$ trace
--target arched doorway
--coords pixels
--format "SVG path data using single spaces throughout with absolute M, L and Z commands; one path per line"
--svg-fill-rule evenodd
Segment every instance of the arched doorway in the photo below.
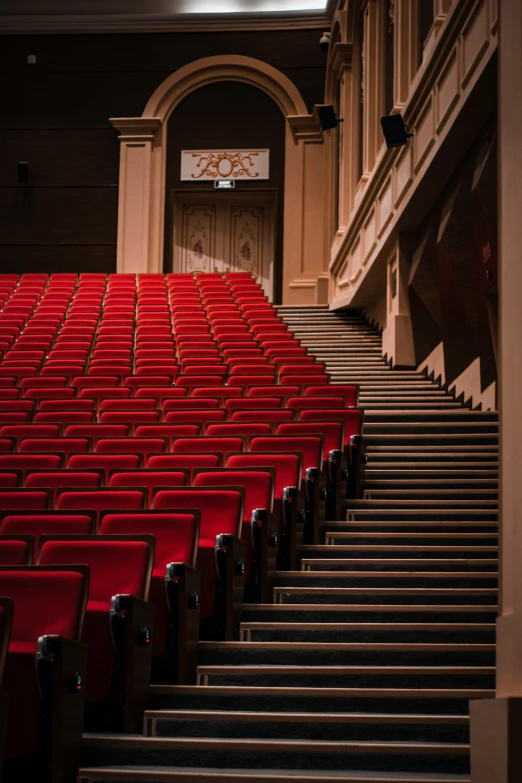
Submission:
M 267 94 L 279 108 L 286 120 L 285 141 L 285 181 L 283 247 L 283 301 L 296 304 L 326 301 L 328 250 L 323 230 L 323 135 L 315 115 L 310 115 L 296 86 L 282 73 L 264 62 L 243 56 L 230 55 L 204 58 L 179 69 L 164 81 L 153 94 L 140 118 L 117 118 L 110 120 L 120 134 L 121 147 L 117 268 L 119 272 L 159 272 L 163 271 L 165 224 L 167 141 L 167 124 L 170 116 L 187 96 L 204 86 L 218 82 L 240 82 L 257 88 Z

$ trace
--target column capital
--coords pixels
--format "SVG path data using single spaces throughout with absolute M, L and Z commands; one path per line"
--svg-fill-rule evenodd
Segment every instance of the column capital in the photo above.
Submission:
M 161 127 L 162 123 L 161 119 L 154 117 L 138 117 L 136 118 L 110 118 L 109 121 L 118 132 L 119 136 L 121 142 L 140 141 L 153 141 L 157 132 Z
M 310 115 L 291 115 L 287 117 L 295 141 L 323 142 L 323 134 L 317 113 L 314 107 L 314 113 Z

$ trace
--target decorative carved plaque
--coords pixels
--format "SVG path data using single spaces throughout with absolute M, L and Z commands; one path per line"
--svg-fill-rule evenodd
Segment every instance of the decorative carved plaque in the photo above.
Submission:
M 269 149 L 264 149 L 251 150 L 183 150 L 181 154 L 181 181 L 200 181 L 200 182 L 230 179 L 248 181 L 269 179 Z

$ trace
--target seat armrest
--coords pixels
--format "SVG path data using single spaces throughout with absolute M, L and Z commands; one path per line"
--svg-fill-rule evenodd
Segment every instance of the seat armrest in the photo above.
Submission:
M 362 436 L 358 435 L 354 435 L 350 437 L 349 454 L 349 471 L 347 491 L 347 497 L 351 499 L 359 499 L 362 497 L 364 476 L 364 466 L 366 462 L 366 456 L 364 453 L 364 446 Z
M 39 738 L 39 751 L 45 764 L 42 769 L 51 768 L 51 783 L 62 783 L 76 779 L 80 758 L 84 719 L 85 689 L 88 649 L 86 645 L 63 636 L 53 635 L 46 635 L 39 638 L 36 656 L 36 665 L 42 708 Z
M 343 519 L 349 477 L 348 460 L 343 451 L 339 450 L 331 450 L 329 457 L 329 490 L 326 514 L 326 519 L 337 521 Z
M 178 684 L 194 684 L 196 680 L 197 659 L 199 639 L 201 575 L 199 571 L 184 563 L 171 563 L 167 565 L 166 580 L 166 590 L 168 614 L 167 647 L 168 668 L 170 676 L 169 681 Z
M 141 733 L 143 723 L 143 713 L 148 707 L 150 692 L 154 606 L 134 596 L 126 594 L 120 594 L 113 597 L 110 615 L 110 620 L 116 658 L 113 680 L 113 692 L 121 707 L 123 718 L 122 730 L 128 733 Z
M 324 533 L 324 525 L 326 518 L 326 506 L 328 495 L 328 484 L 326 475 L 317 468 L 308 468 L 306 472 L 306 493 L 308 508 L 305 526 L 304 539 L 304 544 L 319 544 L 323 543 Z
M 217 576 L 216 605 L 215 615 L 218 623 L 218 631 L 220 638 L 230 641 L 239 639 L 239 628 L 244 597 L 246 544 L 239 538 L 231 534 L 217 534 L 215 547 Z
M 278 569 L 283 570 L 300 570 L 300 549 L 303 544 L 307 510 L 306 496 L 296 486 L 289 486 L 283 490 L 283 528 L 282 539 L 280 545 Z
M 266 509 L 262 508 L 253 510 L 251 525 L 253 556 L 252 581 L 252 594 L 251 598 L 252 602 L 271 603 L 271 594 L 276 567 L 280 544 L 279 537 L 279 522 L 275 515 Z

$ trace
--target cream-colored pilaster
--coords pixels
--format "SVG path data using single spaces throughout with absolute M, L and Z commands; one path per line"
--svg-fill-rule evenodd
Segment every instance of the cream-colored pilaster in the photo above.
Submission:
M 453 0 L 434 0 L 434 21 L 432 27 L 426 40 L 424 43 L 423 54 L 423 60 L 424 60 L 430 57 L 440 32 L 440 30 L 445 21 L 452 4 Z
M 326 288 L 322 279 L 328 276 L 328 257 L 325 252 L 323 208 L 324 204 L 324 138 L 316 115 L 288 116 L 286 144 L 286 167 L 294 174 L 285 184 L 285 217 L 283 281 L 283 304 L 310 304 L 326 302 Z
M 522 778 L 522 744 L 520 740 L 522 728 L 522 486 L 521 475 L 522 453 L 522 407 L 520 401 L 522 382 L 522 266 L 520 262 L 520 249 L 522 245 L 522 223 L 520 219 L 522 154 L 522 101 L 522 6 L 519 0 L 500 0 L 499 83 L 499 150 L 500 348 L 500 461 L 501 473 L 500 496 L 501 519 L 500 554 L 501 577 L 500 616 L 497 622 L 497 691 L 495 699 L 471 702 L 471 729 L 472 783 L 518 783 Z
M 393 249 L 389 257 L 387 268 L 387 311 L 386 326 L 383 331 L 383 352 L 394 366 L 415 367 L 415 360 L 412 329 L 407 288 L 410 264 L 408 255 L 410 244 L 406 236 L 400 235 L 396 241 Z
M 383 113 L 384 103 L 385 63 L 385 4 L 379 0 L 368 0 L 364 13 L 364 142 L 363 146 L 364 174 L 369 175 L 373 169 L 377 155 L 382 143 L 382 133 L 380 125 L 380 119 Z
M 401 112 L 407 100 L 411 84 L 417 71 L 419 58 L 418 11 L 418 4 L 412 0 L 396 0 L 395 9 L 395 22 L 394 26 L 395 34 L 395 87 L 394 91 L 395 99 L 394 112 Z
M 153 146 L 155 137 L 161 126 L 161 121 L 156 118 L 116 118 L 109 120 L 119 133 L 120 147 L 119 207 L 118 215 L 117 272 L 122 273 L 162 272 L 157 263 L 151 263 L 152 222 L 153 218 L 151 207 L 151 190 L 153 178 Z

